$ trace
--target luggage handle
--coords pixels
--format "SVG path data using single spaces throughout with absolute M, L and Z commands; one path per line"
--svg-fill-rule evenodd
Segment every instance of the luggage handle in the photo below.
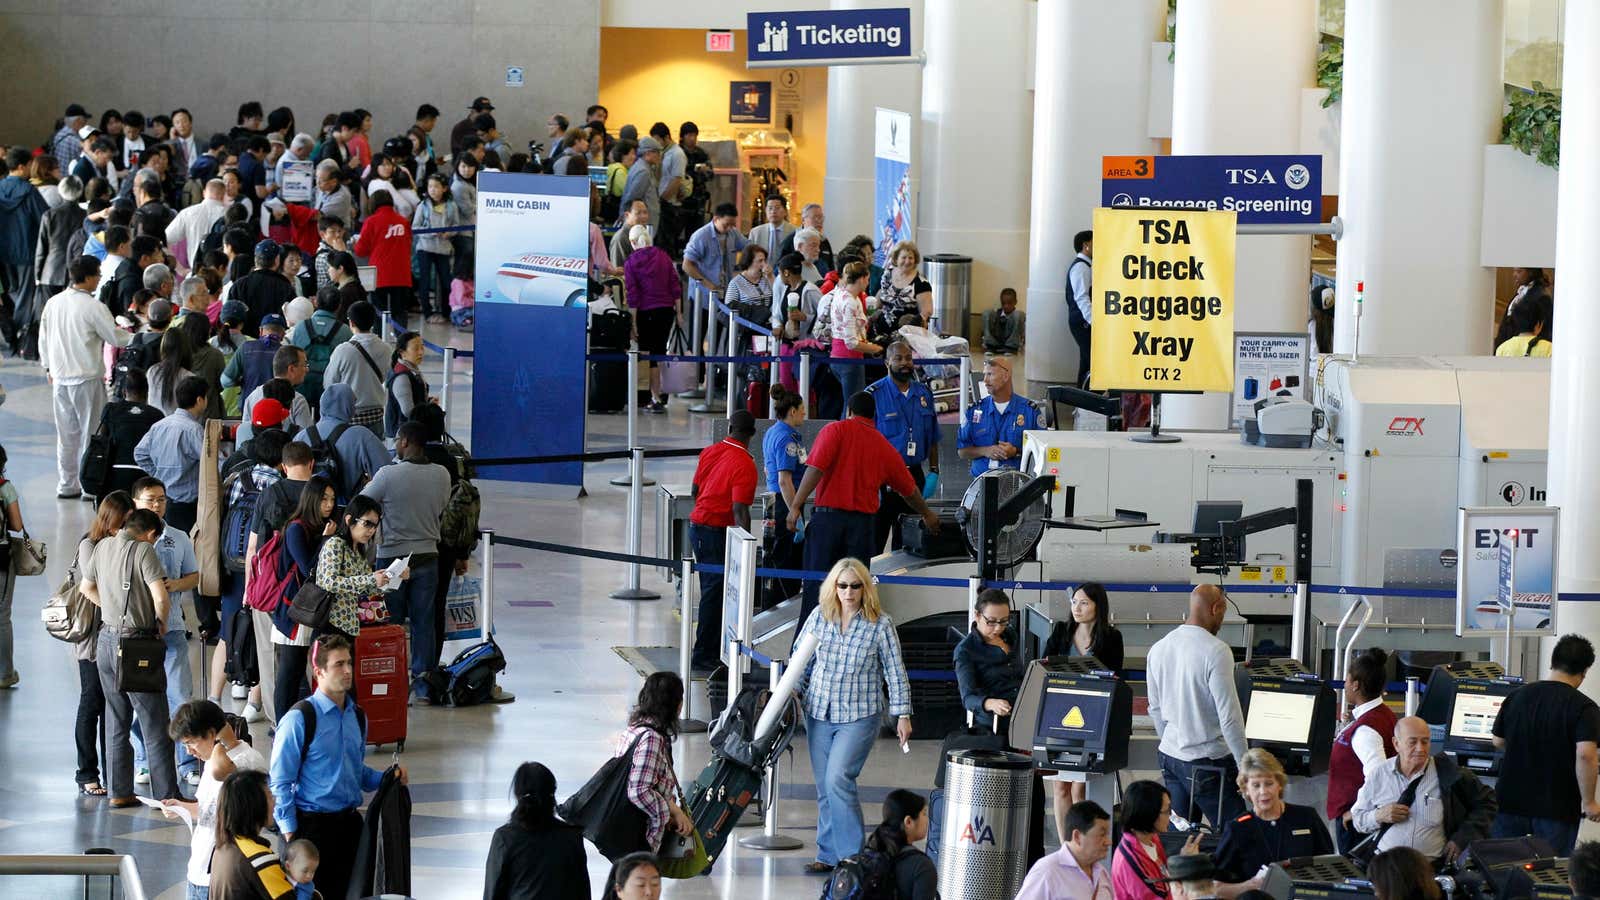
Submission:
M 968 710 L 966 716 L 966 725 L 969 733 L 975 725 L 975 712 Z M 1000 716 L 996 715 L 992 715 L 992 733 L 998 735 L 999 731 L 998 726 Z

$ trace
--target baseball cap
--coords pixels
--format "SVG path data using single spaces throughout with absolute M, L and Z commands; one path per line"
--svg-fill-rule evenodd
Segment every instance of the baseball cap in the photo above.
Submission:
M 267 135 L 269 143 L 281 146 L 287 146 L 284 136 L 281 132 L 272 132 Z
M 73 103 L 67 106 L 64 114 L 64 118 L 81 117 L 88 117 L 88 112 L 81 104 Z
M 232 322 L 240 325 L 248 318 L 249 309 L 243 302 L 231 300 L 223 304 L 220 313 L 220 320 L 224 322 Z
M 642 153 L 650 151 L 662 151 L 661 145 L 657 140 L 652 137 L 647 136 L 640 139 L 638 145 L 638 152 Z
M 261 318 L 259 325 L 260 329 L 274 328 L 283 329 L 287 326 L 285 320 L 282 315 L 274 314 L 267 314 Z
M 173 304 L 168 300 L 162 298 L 151 301 L 147 311 L 151 324 L 169 324 L 173 317 Z
M 488 97 L 478 96 L 469 108 L 474 111 L 491 111 L 496 109 Z
M 271 398 L 263 398 L 255 403 L 252 409 L 252 416 L 251 423 L 253 428 L 268 428 L 278 426 L 288 418 L 290 413 L 279 401 Z
M 85 124 L 77 132 L 80 141 L 86 141 L 93 135 L 100 133 L 100 129 L 90 124 Z
M 269 239 L 263 239 L 255 245 L 253 252 L 255 258 L 267 261 L 276 261 L 281 254 L 281 247 L 276 241 Z

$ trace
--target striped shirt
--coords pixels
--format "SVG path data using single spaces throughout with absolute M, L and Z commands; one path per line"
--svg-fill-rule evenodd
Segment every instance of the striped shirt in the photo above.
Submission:
M 820 606 L 806 622 L 802 634 L 815 634 L 820 640 L 802 683 L 805 693 L 805 712 L 809 717 L 834 723 L 846 723 L 881 714 L 884 709 L 884 685 L 888 690 L 888 711 L 895 716 L 909 716 L 911 712 L 908 679 L 896 631 L 890 616 L 880 613 L 876 622 L 868 621 L 862 614 L 853 615 L 843 633 L 836 624 L 824 620 Z

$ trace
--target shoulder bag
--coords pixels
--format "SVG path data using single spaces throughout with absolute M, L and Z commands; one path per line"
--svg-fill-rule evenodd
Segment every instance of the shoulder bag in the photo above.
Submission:
M 125 693 L 164 693 L 166 689 L 166 677 L 164 665 L 166 646 L 164 639 L 153 629 L 134 629 L 129 626 L 131 604 L 135 587 L 135 562 L 138 546 L 131 546 L 128 555 L 128 573 L 123 583 L 124 605 L 117 641 L 117 689 Z
M 30 576 L 42 574 L 45 570 L 47 555 L 45 542 L 33 540 L 24 529 L 19 538 L 13 537 L 10 541 L 10 569 L 13 574 L 19 576 Z
M 93 638 L 100 627 L 99 609 L 77 589 L 80 578 L 76 560 L 74 560 L 60 585 L 47 601 L 41 613 L 41 618 L 48 635 L 62 641 L 75 644 Z
M 1394 823 L 1382 823 L 1379 829 L 1345 853 L 1346 857 L 1364 870 L 1368 867 L 1378 851 L 1379 844 Z M 1408 807 L 1414 803 L 1417 791 L 1421 781 L 1426 774 L 1426 768 L 1423 772 L 1409 782 L 1395 802 Z
M 632 742 L 625 753 L 607 760 L 587 783 L 556 809 L 562 819 L 583 829 L 585 835 L 607 859 L 614 861 L 632 852 L 649 849 L 646 845 L 648 822 L 645 813 L 628 800 L 627 791 L 635 751 L 643 736 L 642 731 Z
M 316 582 L 314 576 L 308 576 L 296 592 L 289 606 L 288 617 L 295 623 L 317 629 L 327 625 L 331 612 L 331 606 L 335 598 L 334 594 L 320 587 Z

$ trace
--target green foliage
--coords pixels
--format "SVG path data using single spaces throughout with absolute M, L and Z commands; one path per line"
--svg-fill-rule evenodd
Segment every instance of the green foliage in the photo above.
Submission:
M 1170 45 L 1168 62 L 1174 62 L 1175 56 L 1176 22 L 1177 0 L 1167 0 L 1168 11 L 1167 22 L 1167 40 Z
M 1502 140 L 1521 152 L 1537 159 L 1540 163 L 1554 168 L 1558 167 L 1559 159 L 1561 116 L 1561 95 L 1546 88 L 1542 82 L 1534 81 L 1532 91 L 1513 90 L 1509 96 L 1508 109 L 1502 122 Z
M 1342 42 L 1328 41 L 1319 53 L 1316 62 L 1316 82 L 1318 86 L 1327 89 L 1328 93 L 1321 103 L 1322 108 L 1328 108 L 1339 102 L 1342 96 L 1343 55 Z

